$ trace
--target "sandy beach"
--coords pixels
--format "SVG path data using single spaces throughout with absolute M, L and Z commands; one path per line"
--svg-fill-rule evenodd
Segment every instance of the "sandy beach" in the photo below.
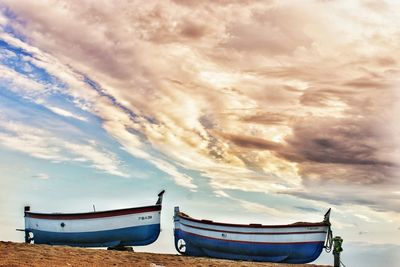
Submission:
M 290 264 L 260 263 L 202 258 L 190 257 L 177 255 L 167 254 L 146 253 L 126 251 L 110 251 L 102 249 L 95 249 L 77 248 L 62 246 L 39 245 L 8 242 L 0 242 L 0 266 L 96 266 L 144 266 L 148 267 L 175 266 L 189 266 L 198 267 L 227 266 L 250 267 L 299 267 L 303 266 L 312 267 L 320 267 L 328 265 L 302 264 L 296 265 Z

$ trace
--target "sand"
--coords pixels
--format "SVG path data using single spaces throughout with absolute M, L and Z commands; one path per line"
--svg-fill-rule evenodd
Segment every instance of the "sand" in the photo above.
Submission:
M 195 257 L 167 254 L 143 253 L 128 251 L 110 251 L 102 249 L 98 249 L 76 248 L 64 246 L 54 246 L 7 242 L 0 242 L 0 266 L 96 266 L 135 266 L 139 267 L 144 266 L 148 267 L 177 266 L 206 267 L 228 266 L 247 267 L 320 267 L 323 265 L 305 264 L 289 264 L 261 263 L 225 260 Z

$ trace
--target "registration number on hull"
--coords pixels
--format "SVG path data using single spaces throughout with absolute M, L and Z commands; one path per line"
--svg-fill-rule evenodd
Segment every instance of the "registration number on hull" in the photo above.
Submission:
M 149 215 L 147 216 L 139 216 L 138 219 L 140 221 L 144 220 L 148 220 L 152 219 L 153 216 Z

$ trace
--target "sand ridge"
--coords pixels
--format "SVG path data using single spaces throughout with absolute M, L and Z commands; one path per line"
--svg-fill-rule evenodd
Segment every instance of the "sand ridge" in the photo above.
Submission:
M 247 267 L 321 267 L 324 265 L 304 264 L 287 264 L 265 263 L 260 263 L 240 261 L 235 261 L 205 258 L 166 254 L 147 253 L 126 251 L 112 251 L 101 249 L 96 249 L 78 248 L 63 246 L 58 246 L 40 245 L 9 242 L 0 242 L 0 266 L 47 266 L 119 266 L 152 267 L 177 267 L 181 266 L 202 267 L 220 267 L 224 266 Z

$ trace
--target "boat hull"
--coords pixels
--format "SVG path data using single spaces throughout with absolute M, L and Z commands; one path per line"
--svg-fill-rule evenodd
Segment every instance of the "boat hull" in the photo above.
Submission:
M 152 224 L 154 225 L 137 226 L 117 229 L 100 231 L 64 233 L 60 232 L 54 232 L 35 230 L 31 230 L 34 236 L 34 240 L 35 244 L 63 245 L 83 247 L 104 247 L 127 246 L 141 246 L 150 244 L 157 240 L 160 232 L 160 224 Z
M 296 243 L 276 244 L 259 244 L 255 243 L 251 244 L 214 239 L 203 236 L 194 236 L 189 233 L 184 232 L 180 230 L 175 230 L 175 241 L 177 246 L 178 240 L 183 239 L 186 243 L 186 248 L 185 255 L 226 259 L 251 261 L 289 263 L 308 263 L 313 261 L 318 258 L 322 251 L 325 242 Z
M 193 219 L 187 216 L 180 216 L 179 213 L 175 215 L 175 226 L 174 233 L 176 249 L 182 254 L 192 256 L 197 256 L 239 260 L 267 262 L 294 263 L 306 263 L 311 262 L 318 258 L 323 249 L 326 236 L 328 229 L 328 225 L 318 224 L 299 226 L 266 227 L 260 226 L 253 227 L 250 225 L 233 225 L 213 223 L 208 221 L 204 223 L 202 221 Z M 184 250 L 183 250 L 180 242 L 184 242 Z

